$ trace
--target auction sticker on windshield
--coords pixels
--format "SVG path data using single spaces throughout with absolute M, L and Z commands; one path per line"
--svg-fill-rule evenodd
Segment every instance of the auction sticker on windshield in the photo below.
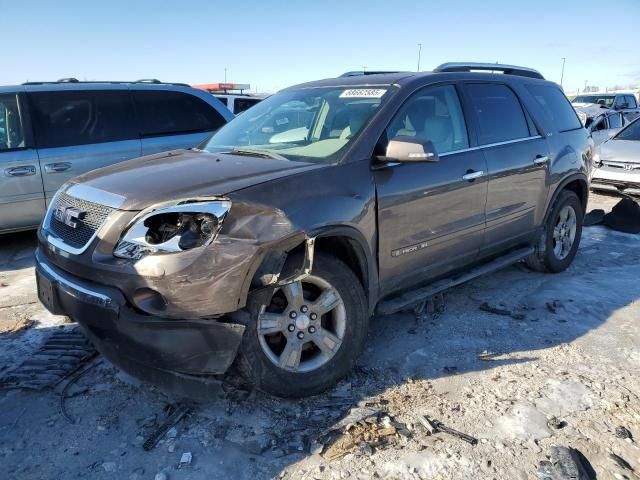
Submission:
M 387 89 L 349 89 L 342 92 L 339 97 L 342 98 L 380 98 L 386 93 Z

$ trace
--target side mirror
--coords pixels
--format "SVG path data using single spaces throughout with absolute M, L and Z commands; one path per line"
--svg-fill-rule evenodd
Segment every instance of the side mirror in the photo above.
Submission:
M 439 158 L 433 143 L 430 141 L 408 136 L 397 136 L 390 140 L 387 146 L 386 153 L 384 157 L 379 158 L 379 160 L 390 162 L 401 162 L 405 163 L 424 162 L 438 162 Z

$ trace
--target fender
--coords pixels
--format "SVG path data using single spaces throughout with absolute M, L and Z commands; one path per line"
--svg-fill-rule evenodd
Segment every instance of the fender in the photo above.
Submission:
M 552 207 L 561 191 L 570 183 L 577 180 L 584 184 L 587 200 L 589 195 L 589 182 L 587 176 L 583 173 L 574 173 L 562 179 L 554 191 L 549 201 L 546 206 L 546 212 L 542 226 L 546 225 L 546 221 L 547 221 L 552 209 Z M 585 202 L 585 209 L 586 207 L 586 201 Z

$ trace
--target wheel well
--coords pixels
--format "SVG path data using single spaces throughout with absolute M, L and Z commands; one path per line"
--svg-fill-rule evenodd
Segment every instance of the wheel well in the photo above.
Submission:
M 321 251 L 332 255 L 338 258 L 342 261 L 353 271 L 360 281 L 368 298 L 368 293 L 369 285 L 366 259 L 355 241 L 345 236 L 329 236 L 325 237 L 318 237 L 315 241 L 315 252 Z
M 573 180 L 563 187 L 563 190 L 568 190 L 573 191 L 577 195 L 581 202 L 584 211 L 586 212 L 588 197 L 588 189 L 586 183 L 580 180 Z

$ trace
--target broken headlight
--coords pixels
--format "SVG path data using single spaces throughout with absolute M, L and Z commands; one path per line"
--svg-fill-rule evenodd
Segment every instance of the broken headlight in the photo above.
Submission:
M 222 223 L 231 206 L 231 202 L 227 200 L 216 200 L 214 201 L 201 201 L 187 202 L 176 205 L 157 207 L 151 210 L 144 212 L 134 219 L 119 241 L 114 250 L 114 255 L 118 257 L 137 260 L 147 255 L 159 253 L 174 253 L 208 245 L 213 242 L 222 227 Z

